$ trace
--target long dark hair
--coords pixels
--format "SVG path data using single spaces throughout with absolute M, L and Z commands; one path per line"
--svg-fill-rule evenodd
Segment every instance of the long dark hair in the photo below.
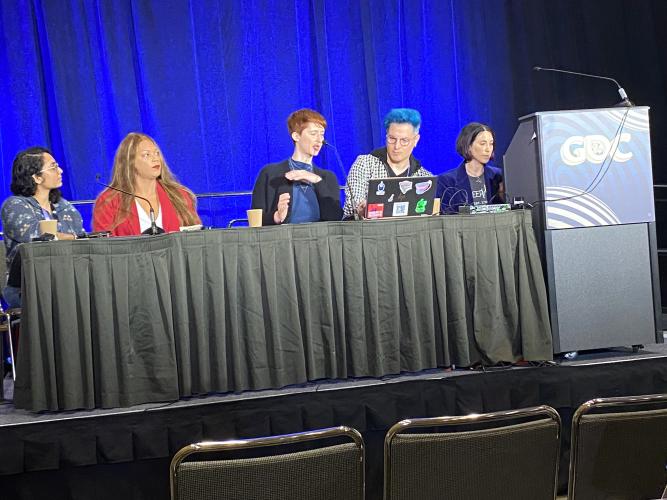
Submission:
M 11 192 L 15 195 L 29 197 L 35 195 L 37 188 L 37 184 L 32 175 L 40 175 L 44 167 L 44 153 L 53 155 L 50 150 L 44 147 L 39 146 L 29 148 L 18 153 L 13 161 L 12 172 L 12 178 L 10 186 Z M 49 201 L 52 203 L 57 203 L 61 197 L 60 189 L 56 188 L 49 191 Z

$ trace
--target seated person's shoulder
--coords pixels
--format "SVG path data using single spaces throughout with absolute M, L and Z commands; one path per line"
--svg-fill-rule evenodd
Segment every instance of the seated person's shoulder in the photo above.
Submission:
M 317 167 L 315 166 L 313 170 L 314 173 L 318 175 L 324 179 L 335 179 L 336 177 L 335 173 L 332 171 L 328 169 Z
M 19 212 L 27 210 L 31 208 L 30 204 L 26 197 L 20 196 L 10 196 L 3 202 L 1 210 L 3 215 L 3 217 L 7 215 L 15 212 Z
M 282 161 L 280 162 L 270 163 L 263 166 L 260 170 L 260 174 L 269 175 L 274 175 L 282 171 L 290 169 L 287 161 Z
M 353 164 L 353 166 L 356 165 L 361 166 L 365 165 L 382 164 L 382 160 L 376 156 L 372 154 L 362 154 L 358 155 Z
M 487 164 L 486 167 L 491 171 L 494 176 L 502 176 L 503 174 L 503 172 L 501 168 Z
M 446 171 L 439 174 L 438 177 L 438 181 L 441 182 L 446 182 L 451 181 L 453 182 L 456 178 L 457 173 L 457 169 L 456 168 L 452 168 L 452 169 Z
M 13 195 L 13 196 L 8 197 L 3 203 L 3 207 L 19 206 L 28 205 L 29 203 L 26 197 Z
M 61 209 L 74 209 L 74 205 L 67 200 L 63 198 L 61 198 L 53 205 L 60 208 Z

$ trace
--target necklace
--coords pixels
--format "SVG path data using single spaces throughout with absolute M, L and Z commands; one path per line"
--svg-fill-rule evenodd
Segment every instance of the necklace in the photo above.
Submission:
M 310 183 L 303 181 L 297 181 L 296 184 L 304 195 L 308 190 L 308 189 L 312 187 Z M 290 157 L 288 161 L 288 164 L 291 171 L 296 170 L 301 170 L 296 163 L 297 162 Z M 304 169 L 312 172 L 312 165 L 310 165 L 310 168 Z M 307 166 L 308 164 L 303 163 Z M 299 162 L 302 163 L 304 162 Z

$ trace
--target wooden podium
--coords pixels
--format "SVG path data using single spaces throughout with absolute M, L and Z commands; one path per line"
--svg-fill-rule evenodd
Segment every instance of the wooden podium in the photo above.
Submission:
M 555 353 L 662 342 L 661 312 L 649 130 L 648 107 L 617 108 L 534 113 L 520 118 L 518 128 L 504 157 L 506 191 L 509 199 L 521 197 L 533 206 L 533 221 L 546 275 Z

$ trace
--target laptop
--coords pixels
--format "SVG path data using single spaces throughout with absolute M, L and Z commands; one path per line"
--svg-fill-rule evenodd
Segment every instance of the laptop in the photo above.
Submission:
M 378 219 L 392 217 L 402 217 L 432 215 L 437 183 L 437 177 L 396 177 L 373 179 L 369 180 L 367 197 L 366 218 L 371 219 Z

